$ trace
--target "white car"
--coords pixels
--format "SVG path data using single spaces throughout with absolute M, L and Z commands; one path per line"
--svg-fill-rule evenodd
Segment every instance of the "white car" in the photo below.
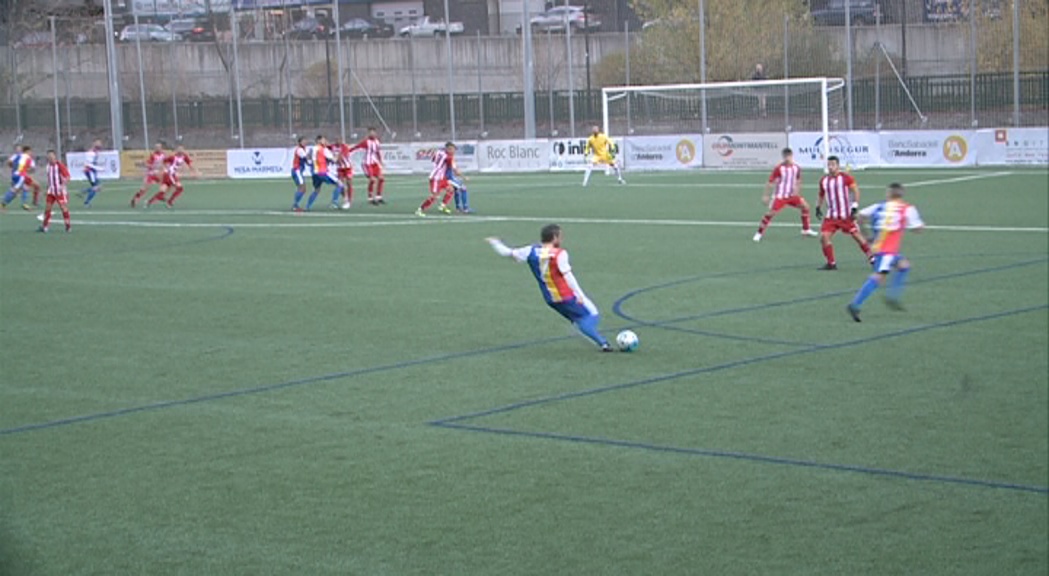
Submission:
M 119 40 L 123 42 L 132 42 L 136 41 L 145 42 L 175 42 L 183 40 L 181 35 L 167 30 L 161 26 L 153 24 L 126 25 L 120 33 Z
M 423 17 L 415 23 L 400 29 L 399 34 L 402 37 L 427 37 L 442 36 L 448 34 L 455 35 L 464 33 L 464 25 L 460 22 L 451 22 L 449 25 L 442 21 L 433 21 L 428 17 Z
M 601 27 L 601 22 L 591 14 L 587 14 L 582 6 L 556 6 L 530 19 L 533 31 L 542 32 L 564 32 L 567 26 L 571 26 L 573 32 L 593 31 Z

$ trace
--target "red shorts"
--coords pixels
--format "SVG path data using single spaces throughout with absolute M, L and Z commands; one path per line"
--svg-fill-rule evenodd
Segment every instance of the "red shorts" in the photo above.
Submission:
M 364 165 L 364 174 L 369 178 L 381 178 L 383 174 L 382 166 L 379 164 Z
M 840 232 L 851 235 L 859 232 L 855 221 L 850 219 L 825 219 L 821 226 L 821 233 L 826 233 L 833 234 L 840 231 Z
M 353 167 L 347 168 L 338 168 L 338 177 L 340 180 L 349 179 L 353 179 Z
M 802 197 L 795 195 L 784 198 L 776 198 L 772 200 L 771 209 L 773 212 L 777 212 L 781 210 L 785 207 L 790 206 L 798 208 L 802 208 L 803 202 Z
M 181 183 L 178 177 L 165 173 L 162 181 L 162 185 L 170 187 L 181 187 Z
M 26 175 L 24 181 L 26 186 L 31 187 L 36 187 L 36 184 L 32 177 L 28 175 Z
M 143 186 L 148 186 L 154 184 L 158 184 L 162 181 L 160 177 L 154 173 L 148 172 L 145 176 L 143 182 Z
M 431 194 L 437 194 L 445 190 L 448 186 L 448 180 L 443 178 L 438 179 L 430 179 L 430 187 Z

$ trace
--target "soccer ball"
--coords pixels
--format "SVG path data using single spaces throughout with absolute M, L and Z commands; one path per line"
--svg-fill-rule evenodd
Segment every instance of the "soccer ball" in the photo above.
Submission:
M 630 330 L 624 330 L 619 333 L 616 338 L 616 343 L 620 351 L 627 352 L 635 351 L 639 344 L 639 340 L 637 334 Z
M 348 202 L 343 202 L 340 207 L 343 210 L 349 210 L 351 206 L 352 205 Z

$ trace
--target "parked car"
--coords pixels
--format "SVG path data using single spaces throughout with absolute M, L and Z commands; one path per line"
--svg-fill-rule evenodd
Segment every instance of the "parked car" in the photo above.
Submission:
M 401 37 L 423 37 L 442 36 L 446 34 L 456 35 L 464 33 L 464 25 L 460 22 L 451 22 L 449 25 L 442 21 L 433 21 L 428 16 L 424 16 L 415 23 L 411 25 L 404 27 L 398 32 Z
M 328 36 L 333 31 L 333 22 L 326 19 L 322 20 L 315 17 L 304 17 L 293 24 L 284 34 L 290 39 L 297 40 L 321 39 Z
M 582 6 L 556 6 L 532 18 L 530 22 L 534 32 L 565 32 L 567 26 L 571 26 L 573 32 L 595 31 L 601 27 L 601 22 L 592 14 L 587 13 Z
M 214 29 L 205 22 L 200 21 L 193 19 L 179 19 L 169 22 L 165 29 L 180 36 L 185 39 L 192 42 L 206 42 L 215 41 L 215 36 Z
M 825 4 L 811 9 L 811 15 L 814 23 L 818 25 L 839 26 L 844 26 L 846 21 L 845 0 L 826 0 Z M 881 12 L 878 0 L 849 0 L 849 8 L 851 24 L 856 25 L 875 25 Z
M 384 22 L 374 22 L 361 18 L 354 18 L 343 23 L 339 30 L 342 37 L 355 38 L 386 38 L 394 36 L 395 32 L 394 27 Z M 331 34 L 334 35 L 334 29 Z
M 123 42 L 170 42 L 181 41 L 182 37 L 178 33 L 171 32 L 160 26 L 155 24 L 126 25 L 121 31 L 119 35 L 119 40 Z

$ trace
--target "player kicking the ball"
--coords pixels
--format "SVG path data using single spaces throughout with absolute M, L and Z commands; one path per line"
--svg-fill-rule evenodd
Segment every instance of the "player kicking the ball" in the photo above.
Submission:
M 810 228 L 810 207 L 801 195 L 802 172 L 800 166 L 794 163 L 792 150 L 785 147 L 782 151 L 783 162 L 775 167 L 770 176 L 761 201 L 770 208 L 762 219 L 757 232 L 753 238 L 754 242 L 760 242 L 772 219 L 786 206 L 790 206 L 800 209 L 802 226 L 801 235 L 815 237 L 820 235 Z M 775 193 L 772 197 L 773 188 Z
M 829 156 L 827 160 L 828 174 L 821 178 L 819 188 L 819 198 L 816 210 L 817 219 L 823 219 L 822 207 L 826 204 L 827 212 L 821 227 L 821 245 L 827 263 L 820 270 L 837 270 L 834 250 L 831 239 L 839 231 L 851 235 L 869 261 L 871 255 L 870 248 L 856 224 L 855 217 L 860 197 L 860 191 L 851 175 L 840 171 L 840 162 L 837 156 Z
M 455 188 L 449 183 L 448 176 L 452 175 L 458 177 L 462 177 L 456 166 L 454 157 L 456 149 L 455 143 L 447 142 L 443 150 L 437 150 L 432 157 L 432 170 L 429 176 L 429 185 L 430 193 L 417 210 L 415 214 L 420 217 L 426 217 L 425 213 L 437 200 L 443 193 L 443 198 L 438 208 L 442 213 L 451 214 L 451 208 L 448 207 L 448 203 L 452 198 Z
M 910 263 L 900 252 L 905 230 L 909 229 L 920 232 L 925 225 L 916 208 L 903 200 L 904 188 L 901 184 L 893 183 L 887 188 L 887 200 L 861 210 L 858 214 L 860 221 L 868 220 L 874 233 L 872 266 L 873 271 L 846 309 L 855 322 L 860 322 L 860 310 L 862 305 L 880 286 L 884 285 L 889 274 L 894 271 L 891 283 L 886 294 L 886 303 L 895 310 L 903 310 L 900 300 L 906 279 L 910 270 Z
M 621 171 L 612 153 L 612 146 L 610 141 L 606 135 L 602 132 L 598 126 L 592 126 L 592 135 L 588 138 L 584 149 L 584 153 L 587 157 L 585 172 L 583 182 L 584 187 L 588 186 L 589 180 L 594 166 L 598 165 L 602 165 L 613 170 L 620 184 L 625 184 Z
M 601 334 L 598 329 L 600 318 L 598 309 L 584 294 L 572 272 L 567 251 L 561 247 L 563 237 L 561 227 L 555 224 L 551 224 L 542 228 L 540 236 L 541 243 L 517 248 L 510 248 L 497 238 L 485 239 L 500 256 L 513 258 L 516 262 L 527 262 L 539 285 L 542 294 L 547 304 L 573 324 L 583 334 L 598 345 L 603 352 L 613 351 L 608 341 Z

